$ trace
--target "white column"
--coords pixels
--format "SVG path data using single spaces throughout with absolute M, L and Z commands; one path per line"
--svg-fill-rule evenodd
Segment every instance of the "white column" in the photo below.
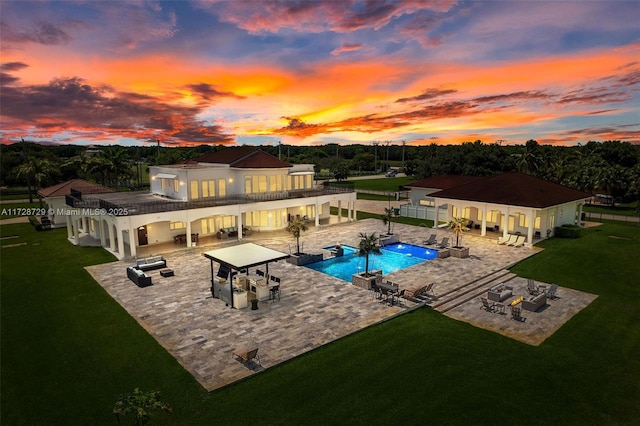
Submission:
M 506 239 L 508 234 L 508 227 L 509 213 L 509 209 L 508 207 L 505 215 L 501 210 L 501 224 L 503 232 L 503 239 Z
M 191 222 L 190 222 L 187 217 L 186 226 L 186 247 L 192 247 L 191 238 Z
M 84 232 L 84 233 L 89 234 L 90 232 L 89 224 L 89 220 L 88 217 L 83 217 L 82 220 L 82 228 Z
M 129 241 L 131 256 L 135 258 L 137 254 L 136 239 L 137 231 L 137 227 L 133 228 L 130 225 L 129 230 Z
M 79 245 L 79 219 L 75 219 L 74 222 L 74 240 L 76 245 Z
M 433 227 L 434 229 L 437 228 L 438 224 L 439 209 L 439 205 L 435 201 L 434 208 L 434 223 Z
M 584 204 L 580 203 L 578 205 L 578 211 L 577 224 L 578 226 L 582 226 L 582 209 L 583 205 Z
M 527 242 L 528 244 L 532 244 L 533 238 L 533 234 L 535 215 L 535 213 L 532 209 L 528 214 L 529 220 L 528 224 L 527 237 Z
M 101 216 L 98 224 L 98 228 L 100 233 L 100 239 L 102 248 L 103 247 L 105 247 L 106 242 L 106 238 L 104 226 L 104 222 L 102 219 L 102 217 Z
M 338 222 L 341 222 L 342 220 L 342 211 L 341 200 L 338 200 Z
M 118 258 L 120 259 L 124 258 L 125 251 L 124 250 L 124 238 L 122 230 L 118 226 L 116 230 L 116 231 L 118 235 Z
M 352 201 L 353 205 L 353 213 L 352 211 L 353 220 L 356 221 L 357 219 L 357 206 L 356 208 L 357 199 L 353 199 Z
M 486 232 L 487 216 L 488 212 L 486 204 L 483 210 L 483 214 L 481 228 L 481 236 L 486 236 Z
M 116 248 L 115 243 L 115 237 L 114 228 L 112 224 L 107 223 L 108 228 L 109 232 L 110 246 L 110 250 L 113 252 L 115 252 Z
M 315 223 L 316 229 L 319 225 L 319 207 L 318 198 L 316 198 L 315 203 Z
M 237 216 L 236 225 L 237 223 L 238 235 L 238 240 L 242 240 L 243 236 L 242 234 L 243 224 L 242 217 L 242 213 L 239 213 Z
M 68 215 L 67 214 L 66 219 L 67 231 L 68 239 L 71 239 L 73 235 L 73 229 L 74 227 L 72 223 L 71 217 Z

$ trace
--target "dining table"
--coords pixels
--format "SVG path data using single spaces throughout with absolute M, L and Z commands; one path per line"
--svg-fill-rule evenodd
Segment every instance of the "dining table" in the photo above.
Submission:
M 386 296 L 384 300 L 389 301 L 389 296 L 391 296 L 391 305 L 395 304 L 395 298 L 397 297 L 399 290 L 399 285 L 388 281 L 389 282 L 377 284 L 378 289 L 380 289 L 382 296 Z

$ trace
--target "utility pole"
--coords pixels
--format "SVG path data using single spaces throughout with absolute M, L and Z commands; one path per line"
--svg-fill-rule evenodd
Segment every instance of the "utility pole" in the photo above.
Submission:
M 402 167 L 404 173 L 405 165 L 405 149 L 406 141 L 403 140 L 402 143 Z
M 377 173 L 377 147 L 379 143 L 378 141 L 375 141 L 371 143 L 374 145 L 374 173 Z
M 279 141 L 278 144 L 278 159 L 281 160 L 281 141 Z
M 157 141 L 157 156 L 156 165 L 159 165 L 160 157 L 160 142 L 158 138 Z

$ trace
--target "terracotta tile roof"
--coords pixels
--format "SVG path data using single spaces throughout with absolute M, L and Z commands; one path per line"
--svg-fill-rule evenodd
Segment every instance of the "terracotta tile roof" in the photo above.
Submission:
M 542 179 L 521 173 L 513 172 L 484 178 L 434 193 L 430 196 L 442 198 L 463 200 L 537 208 L 545 208 L 590 197 L 587 193 Z
M 481 179 L 483 179 L 482 177 L 474 176 L 448 175 L 439 175 L 430 177 L 405 185 L 406 187 L 434 188 L 443 190 Z
M 205 154 L 197 158 L 196 161 L 206 163 L 216 163 L 227 164 L 235 168 L 275 168 L 292 167 L 292 165 L 277 158 L 257 148 L 247 147 L 233 147 L 210 153 Z
M 39 189 L 38 194 L 43 197 L 62 196 L 70 195 L 71 188 L 72 189 L 80 190 L 81 192 L 92 193 L 109 193 L 116 192 L 115 190 L 98 184 L 92 183 L 82 179 L 74 179 L 45 188 Z

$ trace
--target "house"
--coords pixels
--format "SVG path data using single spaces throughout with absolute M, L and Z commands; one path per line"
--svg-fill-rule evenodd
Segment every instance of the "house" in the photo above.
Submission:
M 521 173 L 514 172 L 493 176 L 467 179 L 460 177 L 458 182 L 444 178 L 434 178 L 428 185 L 449 186 L 433 192 L 431 187 L 427 189 L 428 194 L 424 194 L 424 186 L 411 186 L 412 199 L 424 200 L 420 214 L 434 218 L 438 211 L 438 220 L 435 224 L 446 222 L 455 217 L 463 217 L 472 221 L 472 226 L 484 236 L 489 232 L 495 232 L 497 236 L 506 237 L 510 234 L 525 234 L 528 246 L 536 239 L 546 238 L 553 235 L 555 227 L 567 224 L 580 224 L 582 206 L 588 202 L 590 195 L 581 191 Z M 409 216 L 412 212 L 409 207 L 401 206 L 400 214 Z
M 355 204 L 356 194 L 353 189 L 317 186 L 313 180 L 314 170 L 311 164 L 289 164 L 257 148 L 238 147 L 223 149 L 180 164 L 150 167 L 150 192 L 120 192 L 108 194 L 94 194 L 75 192 L 66 198 L 66 203 L 78 213 L 68 220 L 69 239 L 77 244 L 82 236 L 79 230 L 88 230 L 89 236 L 116 255 L 119 259 L 136 256 L 139 247 L 170 242 L 190 247 L 204 237 L 241 239 L 248 229 L 259 231 L 285 229 L 289 221 L 298 216 L 314 222 L 316 226 L 329 219 L 331 202 L 337 202 L 340 213 L 346 206 L 348 221 L 356 218 Z
M 48 217 L 53 227 L 62 227 L 67 225 L 67 218 L 69 211 L 69 207 L 66 203 L 66 196 L 70 196 L 72 189 L 88 194 L 92 193 L 94 194 L 116 192 L 113 189 L 81 179 L 74 179 L 45 188 L 38 191 L 38 195 L 44 199 L 48 209 Z

